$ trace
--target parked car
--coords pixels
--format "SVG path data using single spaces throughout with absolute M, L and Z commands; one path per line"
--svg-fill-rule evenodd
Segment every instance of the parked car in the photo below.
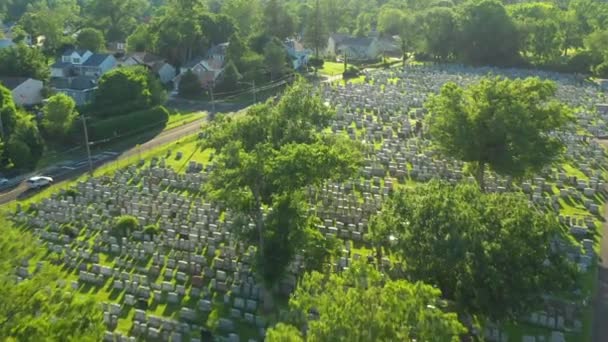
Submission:
M 4 186 L 8 184 L 9 182 L 10 181 L 6 178 L 0 178 L 0 186 Z
M 39 176 L 35 176 L 37 177 L 32 177 L 27 180 L 26 182 L 27 186 L 31 189 L 36 189 L 51 185 L 53 183 L 53 179 L 51 177 Z

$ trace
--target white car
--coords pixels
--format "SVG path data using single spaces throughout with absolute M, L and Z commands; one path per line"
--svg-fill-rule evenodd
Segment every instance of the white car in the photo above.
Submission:
M 0 178 L 0 186 L 4 186 L 8 184 L 9 182 L 10 181 L 6 178 Z
M 36 177 L 29 178 L 26 182 L 27 186 L 32 189 L 36 189 L 50 185 L 53 183 L 53 179 L 49 177 L 40 176 L 36 176 Z

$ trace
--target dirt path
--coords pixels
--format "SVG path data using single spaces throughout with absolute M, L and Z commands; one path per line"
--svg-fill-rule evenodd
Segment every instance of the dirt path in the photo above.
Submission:
M 600 252 L 598 264 L 598 286 L 596 296 L 594 302 L 593 342 L 608 342 L 608 203 L 604 207 L 604 223 L 602 227 L 600 247 Z M 600 143 L 606 147 L 608 147 L 608 141 L 604 140 L 599 140 Z

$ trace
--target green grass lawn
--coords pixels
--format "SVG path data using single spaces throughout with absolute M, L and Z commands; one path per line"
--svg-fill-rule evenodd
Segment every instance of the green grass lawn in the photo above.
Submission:
M 344 64 L 342 63 L 335 62 L 325 61 L 322 69 L 319 70 L 319 73 L 323 75 L 330 76 L 334 76 L 342 74 L 344 71 Z
M 164 130 L 169 130 L 192 122 L 202 118 L 206 117 L 207 113 L 205 112 L 189 112 L 187 113 L 175 113 L 170 116 L 166 126 Z

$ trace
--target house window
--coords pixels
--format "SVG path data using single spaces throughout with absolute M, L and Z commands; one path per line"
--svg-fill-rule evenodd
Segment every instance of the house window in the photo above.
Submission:
M 70 62 L 70 56 L 63 56 L 62 61 L 65 62 Z
M 73 63 L 78 64 L 80 64 L 80 58 L 73 58 Z

